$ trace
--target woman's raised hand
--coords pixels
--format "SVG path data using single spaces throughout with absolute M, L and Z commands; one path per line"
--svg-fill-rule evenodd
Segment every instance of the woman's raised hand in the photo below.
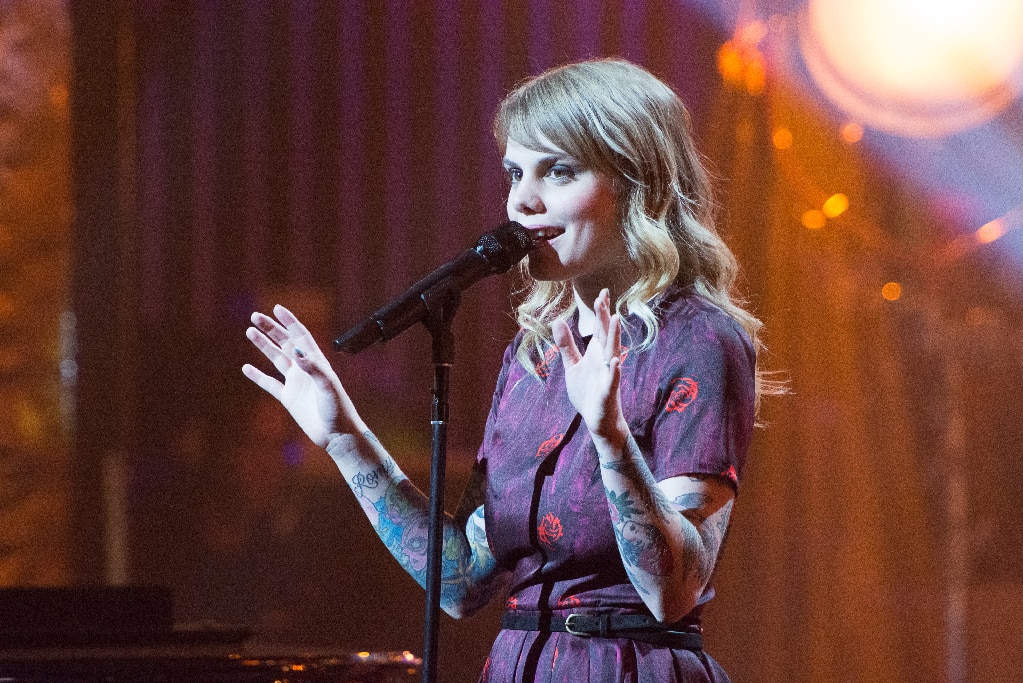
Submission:
M 245 364 L 242 369 L 244 375 L 278 400 L 312 441 L 321 447 L 325 447 L 333 435 L 347 433 L 362 432 L 366 429 L 334 370 L 305 326 L 285 307 L 278 305 L 272 311 L 277 320 L 258 312 L 251 314 L 252 327 L 246 329 L 246 336 L 271 362 L 283 378 L 283 382 L 264 373 L 250 364 Z
M 620 398 L 621 328 L 619 315 L 610 313 L 610 295 L 608 289 L 603 289 L 594 303 L 595 322 L 593 335 L 584 354 L 580 352 L 566 322 L 560 320 L 554 324 L 552 331 L 565 368 L 567 390 L 570 400 L 594 436 L 617 442 L 628 436 L 629 430 L 622 411 Z

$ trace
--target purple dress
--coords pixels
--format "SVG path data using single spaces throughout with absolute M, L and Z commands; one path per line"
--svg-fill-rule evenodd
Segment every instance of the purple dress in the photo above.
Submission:
M 477 462 L 488 473 L 485 506 L 487 537 L 499 564 L 512 572 L 506 609 L 565 617 L 572 613 L 650 614 L 625 573 L 617 546 L 594 445 L 568 398 L 560 356 L 553 347 L 535 361 L 540 380 L 530 375 L 515 358 L 518 337 L 506 352 Z M 631 352 L 623 334 L 622 403 L 629 426 L 657 481 L 693 472 L 723 476 L 738 486 L 753 426 L 755 353 L 747 335 L 733 319 L 687 289 L 672 287 L 663 294 L 656 311 L 662 325 L 654 345 L 641 352 Z M 703 653 L 618 638 L 585 638 L 566 633 L 506 630 L 499 632 L 479 681 L 491 683 L 518 681 L 585 682 L 728 681 L 723 669 Z M 682 623 L 699 626 L 702 607 L 714 594 L 709 588 Z M 629 317 L 626 324 L 641 330 L 639 319 Z

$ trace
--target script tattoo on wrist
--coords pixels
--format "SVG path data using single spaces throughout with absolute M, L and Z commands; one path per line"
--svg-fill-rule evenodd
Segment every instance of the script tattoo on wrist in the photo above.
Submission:
M 379 484 L 379 474 L 380 468 L 365 473 L 359 472 L 353 476 L 350 482 L 350 487 L 357 497 L 366 497 L 365 489 L 376 489 Z

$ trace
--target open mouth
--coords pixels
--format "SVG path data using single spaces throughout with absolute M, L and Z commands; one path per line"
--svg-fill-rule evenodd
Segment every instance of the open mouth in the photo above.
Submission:
M 564 233 L 565 229 L 560 227 L 544 226 L 543 227 L 527 228 L 534 246 L 538 245 L 540 243 L 554 238 Z

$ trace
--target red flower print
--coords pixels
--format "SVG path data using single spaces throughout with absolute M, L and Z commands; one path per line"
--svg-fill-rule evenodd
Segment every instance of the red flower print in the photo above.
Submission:
M 735 484 L 738 484 L 738 480 L 737 473 L 736 469 L 734 465 L 730 465 L 726 470 L 721 473 L 721 476 L 725 477 L 731 481 Z
M 623 365 L 628 356 L 630 348 L 626 346 L 621 346 L 620 357 L 620 361 Z
M 513 596 L 509 596 L 506 601 L 506 608 L 510 610 L 514 610 L 518 609 L 518 602 L 517 597 Z
M 563 536 L 563 529 L 560 519 L 552 513 L 547 513 L 543 518 L 538 528 L 538 538 L 543 545 L 551 549 L 554 549 L 554 543 Z
M 549 438 L 540 445 L 535 456 L 537 459 L 541 459 L 550 454 L 553 450 L 559 446 L 565 435 L 566 434 L 562 433 Z
M 582 601 L 576 596 L 572 595 L 570 596 L 562 597 L 557 601 L 556 606 L 559 609 L 563 609 L 580 606 Z
M 549 375 L 550 369 L 550 365 L 558 354 L 558 346 L 551 346 L 544 354 L 543 360 L 535 366 L 536 371 L 539 377 L 545 378 Z
M 697 398 L 698 392 L 698 384 L 694 379 L 687 377 L 672 379 L 672 386 L 671 393 L 667 401 L 665 408 L 665 412 L 682 412 Z

